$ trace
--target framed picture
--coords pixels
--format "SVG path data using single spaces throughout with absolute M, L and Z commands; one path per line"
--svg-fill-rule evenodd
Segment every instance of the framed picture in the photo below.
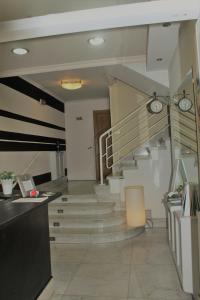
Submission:
M 31 175 L 27 174 L 23 174 L 25 175 L 18 175 L 17 177 L 17 181 L 18 183 L 23 197 L 25 197 L 29 196 L 30 191 L 34 189 L 35 189 L 35 184 Z

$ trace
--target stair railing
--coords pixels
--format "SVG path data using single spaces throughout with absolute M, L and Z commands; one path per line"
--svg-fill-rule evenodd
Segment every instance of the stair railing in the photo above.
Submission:
M 117 164 L 126 156 L 133 151 L 140 147 L 146 142 L 153 138 L 162 131 L 169 127 L 168 117 L 170 117 L 166 108 L 168 104 L 164 104 L 164 109 L 162 113 L 158 114 L 153 114 L 149 115 L 147 111 L 146 106 L 153 100 L 151 99 L 145 103 L 137 108 L 101 135 L 99 139 L 100 166 L 100 183 L 103 184 L 104 182 L 104 159 L 105 161 L 105 166 L 110 169 Z M 147 116 L 146 121 L 147 124 L 144 123 L 140 125 L 135 123 L 134 128 L 131 123 L 138 115 L 144 112 Z M 123 139 L 131 134 L 130 139 L 123 144 Z M 124 132 L 125 131 L 123 135 L 121 135 L 114 140 L 114 136 L 119 135 L 123 128 Z M 130 148 L 127 153 L 122 153 L 127 151 L 125 151 L 126 147 Z M 150 132 L 155 129 L 160 128 L 154 133 Z M 149 125 L 149 121 L 154 121 L 152 125 Z M 125 128 L 129 126 L 129 128 Z M 136 143 L 133 145 L 131 144 Z

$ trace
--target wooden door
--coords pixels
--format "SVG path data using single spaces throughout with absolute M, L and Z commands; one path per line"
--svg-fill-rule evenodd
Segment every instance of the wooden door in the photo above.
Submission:
M 100 163 L 99 144 L 99 138 L 102 133 L 103 133 L 111 127 L 111 123 L 110 110 L 98 110 L 93 112 L 94 126 L 94 137 L 95 151 L 96 171 L 96 179 L 98 183 L 100 180 L 100 168 L 99 163 Z M 104 173 L 104 178 L 109 175 L 112 171 L 111 169 L 107 169 L 106 167 L 105 160 L 103 165 Z

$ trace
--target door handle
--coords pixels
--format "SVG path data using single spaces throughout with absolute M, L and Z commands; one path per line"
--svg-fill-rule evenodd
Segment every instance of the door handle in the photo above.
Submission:
M 89 145 L 88 150 L 90 150 L 94 147 L 90 146 Z

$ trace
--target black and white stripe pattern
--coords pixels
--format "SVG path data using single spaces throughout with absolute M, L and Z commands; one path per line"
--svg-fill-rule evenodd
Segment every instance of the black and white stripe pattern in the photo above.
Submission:
M 60 101 L 54 97 L 48 94 L 37 87 L 33 85 L 25 80 L 17 76 L 13 76 L 15 77 L 0 78 L 0 83 L 1 83 L 9 87 L 26 95 L 37 101 L 44 100 L 45 100 L 46 104 L 47 105 L 55 109 L 64 113 L 64 104 Z
M 60 101 L 45 92 L 19 77 L 11 77 L 9 78 L 0 78 L 0 104 L 0 151 L 66 151 L 65 141 L 64 112 L 64 104 Z M 40 105 L 39 100 L 41 99 L 45 100 L 46 105 Z

